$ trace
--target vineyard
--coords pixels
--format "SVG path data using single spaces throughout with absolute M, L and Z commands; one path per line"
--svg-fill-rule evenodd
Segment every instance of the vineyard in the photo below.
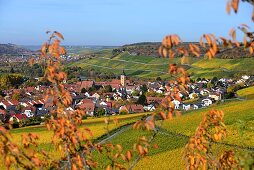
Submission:
M 109 72 L 113 72 L 116 74 L 121 74 L 122 70 L 124 69 L 127 75 L 132 77 L 145 78 L 151 78 L 155 79 L 160 76 L 162 78 L 166 79 L 170 77 L 168 73 L 168 65 L 170 64 L 170 60 L 167 58 L 157 58 L 149 56 L 135 56 L 131 55 L 126 52 L 118 55 L 112 58 L 112 55 L 109 50 L 102 52 L 98 54 L 93 58 L 86 58 L 76 62 L 72 62 L 67 65 L 67 67 L 73 67 L 75 66 L 87 69 L 94 69 L 98 71 Z M 187 69 L 188 73 L 194 78 L 211 78 L 215 76 L 219 78 L 224 77 L 233 77 L 237 73 L 243 74 L 248 73 L 252 73 L 254 68 L 253 64 L 254 58 L 225 59 L 216 58 L 208 62 L 208 59 L 198 58 L 191 58 L 188 64 L 183 64 L 182 66 Z M 174 58 L 171 62 L 181 65 L 180 58 Z
M 106 128 L 105 119 L 104 117 L 100 118 L 90 118 L 86 120 L 83 120 L 83 124 L 87 127 L 93 132 L 92 136 L 89 137 L 94 140 L 97 138 L 102 138 L 102 136 L 106 134 L 108 130 L 111 131 L 125 125 L 130 124 L 138 120 L 144 116 L 148 114 L 146 113 L 141 113 L 139 114 L 127 115 L 111 116 L 108 120 L 109 124 L 108 125 L 108 129 Z M 24 135 L 30 133 L 35 133 L 39 136 L 38 145 L 38 149 L 40 150 L 42 149 L 48 152 L 51 157 L 55 159 L 58 159 L 62 156 L 58 153 L 60 152 L 55 152 L 54 147 L 54 146 L 51 141 L 52 131 L 48 131 L 44 125 L 38 125 L 40 126 L 35 126 L 20 128 L 15 129 L 11 130 L 13 137 L 14 142 L 19 143 L 21 143 L 21 135 Z M 84 128 L 82 125 L 79 127 L 80 129 Z M 3 169 L 2 165 L 0 165 L 0 169 Z M 119 120 L 117 121 L 119 122 L 114 122 L 115 119 Z
M 160 131 L 151 145 L 157 144 L 159 148 L 152 148 L 149 152 L 148 156 L 144 158 L 136 165 L 134 169 L 184 169 L 183 153 L 185 145 L 187 144 L 189 137 L 193 135 L 204 115 L 210 108 L 194 111 L 190 111 L 180 117 L 176 117 L 173 121 L 168 120 L 163 123 L 162 130 Z M 253 142 L 254 135 L 253 131 L 254 125 L 254 100 L 248 100 L 244 101 L 235 101 L 227 103 L 222 103 L 211 108 L 223 110 L 225 114 L 225 122 L 227 129 L 227 138 L 221 143 L 213 143 L 214 155 L 220 154 L 222 150 L 232 149 L 238 154 L 242 154 L 250 151 L 254 152 L 254 140 Z M 122 144 L 124 151 L 133 148 L 133 143 L 137 142 L 138 137 L 145 136 L 149 137 L 153 133 L 145 131 L 129 129 L 129 130 L 121 134 L 111 141 L 115 144 Z M 99 165 L 98 169 L 104 169 L 108 163 L 106 157 L 103 158 L 101 154 L 96 154 Z M 139 155 L 134 155 L 133 161 L 138 156 Z M 254 94 L 253 90 L 251 94 Z

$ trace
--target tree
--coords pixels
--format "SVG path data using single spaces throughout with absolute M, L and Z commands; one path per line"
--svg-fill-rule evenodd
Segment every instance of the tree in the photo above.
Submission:
M 157 77 L 156 80 L 157 81 L 162 81 L 161 77 Z
M 95 112 L 95 116 L 100 117 L 100 116 L 104 116 L 106 113 L 104 108 L 100 108 L 96 110 L 98 111 Z
M 112 92 L 112 88 L 111 85 L 107 85 L 104 87 L 105 91 L 106 92 Z
M 138 104 L 145 105 L 147 101 L 146 98 L 147 97 L 143 94 L 141 95 L 140 95 L 138 100 L 137 103 Z
M 81 93 L 86 93 L 87 92 L 86 88 L 82 88 L 81 91 Z
M 148 90 L 147 86 L 145 85 L 147 84 L 145 84 L 141 86 L 140 89 L 142 92 L 142 94 L 145 94 Z
M 19 101 L 21 97 L 21 94 L 19 93 L 15 93 L 12 95 L 12 99 Z

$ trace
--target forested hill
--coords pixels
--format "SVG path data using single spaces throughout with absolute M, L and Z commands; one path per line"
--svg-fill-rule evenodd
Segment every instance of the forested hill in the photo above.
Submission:
M 118 54 L 124 51 L 126 51 L 132 55 L 143 56 L 152 56 L 159 57 L 158 51 L 159 47 L 162 44 L 159 42 L 143 42 L 141 43 L 137 43 L 125 45 L 117 49 L 114 49 L 115 54 Z M 219 46 L 220 52 L 218 52 L 217 57 L 220 58 L 228 58 L 230 59 L 248 57 L 253 57 L 254 55 L 250 55 L 248 49 L 244 49 L 243 47 L 237 48 L 230 48 L 226 49 L 221 46 Z M 201 53 L 205 54 L 204 53 L 204 48 L 200 47 L 198 42 L 197 43 L 193 42 L 201 48 Z M 185 42 L 183 43 L 185 47 L 188 47 L 189 43 L 190 42 Z
M 32 51 L 17 45 L 13 44 L 0 44 L 0 55 L 29 55 L 33 53 Z

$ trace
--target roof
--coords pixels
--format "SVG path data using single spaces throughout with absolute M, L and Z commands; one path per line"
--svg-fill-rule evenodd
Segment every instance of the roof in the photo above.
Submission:
M 13 114 L 12 117 L 14 116 L 20 120 L 25 119 L 28 117 L 24 114 Z
M 19 105 L 19 102 L 16 100 L 9 100 L 9 103 L 11 103 L 11 105 Z
M 84 88 L 87 89 L 93 86 L 94 82 L 95 81 L 89 80 L 84 80 L 86 81 L 79 82 L 76 84 L 80 86 L 80 89 Z
M 6 111 L 1 109 L 0 110 L 0 114 L 6 115 Z
M 125 105 L 126 109 L 130 112 L 135 112 L 133 113 L 138 112 L 144 112 L 144 107 L 142 105 L 136 104 L 132 104 L 130 105 Z
M 83 104 L 85 103 L 92 104 L 93 104 L 93 101 L 90 99 L 84 99 L 80 102 Z
M 93 103 L 83 103 L 77 107 L 79 107 L 79 108 L 87 112 L 87 111 L 92 112 L 93 112 L 95 108 L 95 104 Z

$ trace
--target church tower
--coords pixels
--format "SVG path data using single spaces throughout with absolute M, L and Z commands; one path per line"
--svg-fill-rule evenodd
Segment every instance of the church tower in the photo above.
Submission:
M 122 78 L 120 78 L 121 80 L 120 84 L 121 82 L 121 86 L 125 87 L 126 85 L 126 75 L 123 69 L 123 72 L 120 77 Z

